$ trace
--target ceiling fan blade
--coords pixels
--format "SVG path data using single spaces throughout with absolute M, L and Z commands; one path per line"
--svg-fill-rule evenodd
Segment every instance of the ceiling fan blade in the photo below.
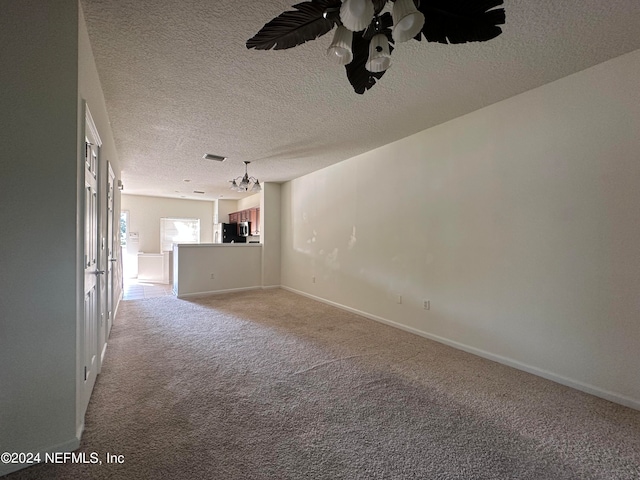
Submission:
M 381 78 L 385 72 L 381 72 L 373 73 L 368 71 L 365 66 L 368 59 L 369 51 L 369 40 L 363 37 L 363 32 L 354 32 L 353 35 L 352 45 L 353 61 L 345 66 L 347 77 L 353 87 L 355 92 L 361 94 L 374 86 L 377 80 Z
M 269 22 L 253 37 L 246 42 L 247 49 L 254 48 L 258 50 L 281 49 L 288 49 L 317 38 L 333 29 L 337 19 L 333 17 L 325 19 L 323 14 L 327 8 L 337 7 L 341 4 L 340 0 L 312 0 L 292 6 L 297 10 L 284 12 Z
M 425 22 L 421 32 L 428 42 L 450 43 L 454 44 L 472 42 L 481 42 L 491 40 L 502 33 L 502 29 L 498 25 L 505 24 L 505 13 L 503 8 L 495 9 L 495 7 L 503 4 L 503 0 L 421 0 L 418 9 L 425 15 Z M 418 33 L 417 40 L 422 38 Z

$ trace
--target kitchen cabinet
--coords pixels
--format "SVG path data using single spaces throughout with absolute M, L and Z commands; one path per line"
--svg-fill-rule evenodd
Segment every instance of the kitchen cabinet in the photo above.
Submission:
M 249 210 L 250 214 L 249 220 L 251 223 L 251 235 L 260 235 L 260 208 L 253 208 Z
M 251 222 L 251 228 L 250 235 L 260 235 L 260 208 L 254 207 L 255 208 L 246 209 L 241 211 L 235 212 L 229 214 L 229 223 L 247 222 Z

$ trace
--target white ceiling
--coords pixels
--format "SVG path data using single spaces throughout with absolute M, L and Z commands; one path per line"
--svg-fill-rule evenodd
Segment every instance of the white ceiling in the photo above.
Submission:
M 354 94 L 343 67 L 331 65 L 325 55 L 333 33 L 292 49 L 275 51 L 247 50 L 245 44 L 265 23 L 301 0 L 104 0 L 81 0 L 121 163 L 124 193 L 204 199 L 245 197 L 230 190 L 228 180 L 244 173 L 243 161 L 251 161 L 248 172 L 263 182 L 283 182 L 319 169 L 634 50 L 640 48 L 640 0 L 505 0 L 506 21 L 502 35 L 486 43 L 451 45 L 411 41 L 396 46 L 391 67 L 377 85 L 363 95 Z M 229 157 L 223 164 L 202 159 L 204 152 Z

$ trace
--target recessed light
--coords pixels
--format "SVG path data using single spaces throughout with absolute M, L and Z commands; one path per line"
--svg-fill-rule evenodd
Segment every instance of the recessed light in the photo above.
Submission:
M 192 181 L 189 179 L 184 179 L 183 181 L 187 183 Z

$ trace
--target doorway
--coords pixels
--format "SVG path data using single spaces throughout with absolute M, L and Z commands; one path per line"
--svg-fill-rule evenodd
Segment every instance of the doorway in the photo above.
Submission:
M 105 308 L 106 316 L 104 328 L 104 342 L 105 348 L 112 327 L 113 321 L 115 302 L 115 275 L 118 259 L 117 250 L 116 248 L 119 234 L 115 227 L 116 225 L 114 198 L 115 194 L 115 175 L 110 162 L 107 162 L 107 203 L 106 207 L 107 221 L 107 250 L 106 255 L 107 259 L 106 266 L 106 303 Z M 104 359 L 104 348 L 102 355 Z
M 83 417 L 89 401 L 99 368 L 99 360 L 98 356 L 101 333 L 99 328 L 100 308 L 100 290 L 101 278 L 105 271 L 100 269 L 101 264 L 99 211 L 98 180 L 101 141 L 89 110 L 85 104 L 84 176 L 83 208 L 84 212 L 84 277 L 83 288 L 84 298 L 83 302 L 84 308 L 80 334 L 81 346 L 79 354 L 81 359 L 81 367 L 79 383 L 82 413 Z

